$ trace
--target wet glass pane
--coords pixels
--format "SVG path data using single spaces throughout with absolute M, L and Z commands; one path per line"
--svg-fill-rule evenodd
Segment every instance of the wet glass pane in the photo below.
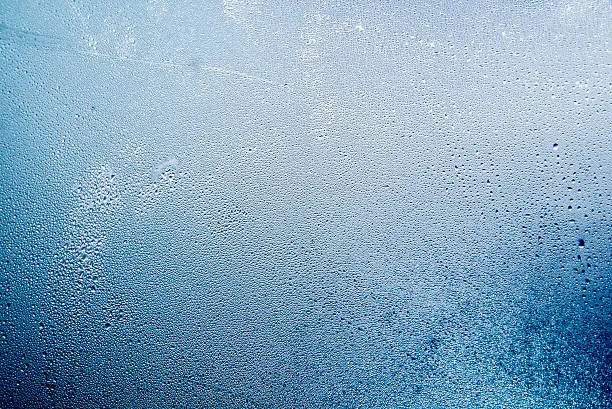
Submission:
M 611 79 L 612 12 L 609 0 L 455 1 L 217 0 L 170 1 L 0 0 L 0 408 L 379 408 L 383 409 L 488 408 L 612 408 L 612 372 Z

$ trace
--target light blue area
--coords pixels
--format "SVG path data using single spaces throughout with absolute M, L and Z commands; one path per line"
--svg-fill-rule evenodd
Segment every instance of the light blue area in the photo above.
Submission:
M 70 2 L 0 1 L 0 408 L 42 408 L 607 408 L 611 406 L 611 231 L 610 2 L 603 0 L 465 2 L 199 1 Z

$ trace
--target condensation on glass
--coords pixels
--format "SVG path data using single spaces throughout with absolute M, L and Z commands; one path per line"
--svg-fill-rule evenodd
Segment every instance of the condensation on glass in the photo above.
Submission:
M 46 1 L 0 1 L 0 407 L 5 408 L 496 408 L 608 408 L 612 407 L 611 252 L 611 6 L 608 0 L 386 2 L 221 0 L 217 1 Z

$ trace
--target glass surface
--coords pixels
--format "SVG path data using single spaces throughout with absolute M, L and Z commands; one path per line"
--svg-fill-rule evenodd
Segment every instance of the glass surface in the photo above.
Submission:
M 251 0 L 187 1 L 0 0 L 0 408 L 420 408 L 612 408 L 611 203 L 612 6 L 609 0 L 498 1 L 267 1 Z

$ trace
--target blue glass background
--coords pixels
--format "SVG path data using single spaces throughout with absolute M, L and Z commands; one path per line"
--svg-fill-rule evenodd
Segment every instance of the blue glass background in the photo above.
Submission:
M 609 0 L 497 1 L 321 1 L 63 1 L 3 0 L 0 11 L 0 408 L 612 408 L 611 235 L 611 8 Z

